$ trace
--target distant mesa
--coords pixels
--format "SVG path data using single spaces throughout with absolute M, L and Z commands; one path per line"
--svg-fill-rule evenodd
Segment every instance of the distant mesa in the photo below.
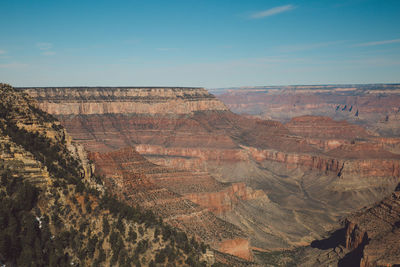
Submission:
M 400 94 L 400 84 L 354 84 L 350 85 L 306 85 L 284 86 L 270 86 L 229 88 L 216 90 L 218 98 L 222 100 L 233 112 L 240 114 L 244 114 L 256 116 L 260 118 L 278 120 L 285 123 L 294 117 L 304 115 L 328 116 L 337 120 L 345 119 L 352 123 L 361 124 L 365 127 L 376 132 L 382 136 L 393 137 L 400 136 L 400 126 L 399 119 L 389 125 L 381 124 L 387 114 L 391 117 L 399 112 Z

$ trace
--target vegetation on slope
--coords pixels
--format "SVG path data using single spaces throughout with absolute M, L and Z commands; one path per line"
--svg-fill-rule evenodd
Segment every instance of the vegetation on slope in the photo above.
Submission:
M 0 247 L 0 263 L 9 266 L 172 266 L 180 265 L 199 266 L 211 265 L 205 260 L 206 246 L 165 224 L 151 212 L 127 205 L 119 201 L 104 189 L 101 184 L 93 185 L 93 177 L 85 177 L 81 161 L 69 151 L 64 131 L 57 121 L 47 114 L 39 111 L 27 97 L 15 91 L 9 86 L 0 84 Z

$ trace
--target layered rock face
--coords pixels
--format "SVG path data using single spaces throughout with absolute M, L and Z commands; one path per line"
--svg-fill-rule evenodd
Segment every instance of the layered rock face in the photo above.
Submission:
M 223 185 L 210 178 L 206 179 L 209 183 L 205 183 L 205 186 L 211 186 L 210 190 L 201 185 L 205 174 L 193 174 L 159 166 L 151 163 L 141 156 L 132 148 L 126 148 L 121 150 L 104 153 L 94 152 L 90 154 L 90 158 L 96 163 L 98 174 L 104 176 L 108 187 L 122 198 L 134 205 L 140 205 L 151 210 L 162 217 L 164 221 L 211 245 L 214 249 L 240 257 L 247 260 L 252 260 L 252 256 L 246 235 L 235 226 L 216 217 L 211 211 L 227 208 L 223 205 L 231 205 L 231 198 L 236 199 L 243 198 L 241 190 L 246 193 L 245 187 L 241 185 L 233 185 L 231 189 L 225 188 L 226 192 L 221 193 L 217 191 L 214 193 L 217 198 L 210 203 L 203 200 L 191 201 L 200 191 L 205 190 L 207 194 L 212 194 L 207 191 L 223 189 Z M 219 198 L 225 198 L 227 203 L 222 202 Z M 240 244 L 240 246 L 233 245 Z
M 94 119 L 85 126 L 81 125 L 69 129 L 76 140 L 85 146 L 88 151 L 92 151 L 91 158 L 96 164 L 98 174 L 103 175 L 108 179 L 108 186 L 125 198 L 134 199 L 133 204 L 138 204 L 151 209 L 162 217 L 172 225 L 178 227 L 210 244 L 216 249 L 250 260 L 252 256 L 247 237 L 238 228 L 216 217 L 211 211 L 218 214 L 231 209 L 237 202 L 259 196 L 265 197 L 262 191 L 256 191 L 246 187 L 244 183 L 224 184 L 218 182 L 206 172 L 197 172 L 183 171 L 158 167 L 140 156 L 131 146 L 136 143 L 128 133 L 125 139 L 120 137 L 130 126 L 134 128 L 144 124 L 140 117 L 155 117 L 150 128 L 157 127 L 161 120 L 169 124 L 168 121 L 156 114 L 175 116 L 186 116 L 195 112 L 212 110 L 219 112 L 226 110 L 226 107 L 203 89 L 199 88 L 99 88 L 95 90 L 79 88 L 70 89 L 64 88 L 39 89 L 35 88 L 25 90 L 38 100 L 41 108 L 56 115 L 62 114 L 63 124 L 66 115 L 70 119 L 77 119 L 81 123 L 85 123 L 81 116 L 87 116 L 87 120 Z M 118 128 L 115 132 L 103 132 L 104 140 L 90 140 L 93 134 L 106 129 L 114 130 Z M 233 249 L 231 244 L 241 243 L 240 247 Z M 147 138 L 139 134 L 138 138 Z M 51 99 L 48 103 L 43 99 Z M 88 132 L 81 130 L 89 128 Z M 140 114 L 146 111 L 146 115 Z M 125 114 L 131 115 L 126 118 Z
M 370 85 L 322 85 L 300 86 L 282 86 L 235 88 L 223 89 L 218 90 L 218 96 L 233 112 L 255 115 L 267 119 L 273 119 L 283 121 L 287 121 L 294 117 L 305 115 L 328 116 L 337 120 L 344 119 L 354 123 L 361 124 L 385 136 L 398 136 L 400 133 L 399 119 L 400 109 L 400 84 L 372 84 Z
M 191 265 L 211 266 L 215 261 L 214 253 L 182 232 L 172 229 L 147 210 L 133 208 L 105 193 L 104 180 L 92 175 L 93 168 L 83 149 L 72 142 L 65 130 L 55 118 L 37 108 L 34 101 L 25 95 L 15 91 L 11 86 L 0 83 L 0 215 L 1 220 L 0 235 L 0 261 L 2 266 L 131 266 L 147 263 L 153 265 L 162 250 L 174 252 L 174 259 L 163 259 L 165 265 L 181 265 L 190 257 Z M 153 165 L 137 157 L 145 169 Z M 226 255 L 218 252 L 218 258 Z M 222 241 L 228 241 L 221 236 Z M 241 243 L 246 244 L 246 238 Z
M 161 192 L 171 192 L 176 195 L 167 201 L 160 196 L 153 196 L 162 203 L 190 203 L 198 208 L 184 216 L 184 210 L 162 204 L 163 209 L 157 212 L 168 218 L 180 218 L 173 222 L 182 227 L 197 225 L 196 221 L 213 221 L 202 217 L 189 214 L 201 214 L 198 209 L 233 224 L 250 237 L 250 246 L 266 250 L 280 250 L 308 244 L 335 226 L 339 217 L 381 199 L 384 195 L 392 191 L 399 179 L 399 156 L 396 151 L 398 143 L 396 138 L 388 139 L 377 136 L 361 127 L 345 122 L 322 117 L 307 116 L 294 119 L 284 124 L 280 122 L 250 118 L 231 113 L 224 105 L 203 89 L 165 88 L 165 92 L 176 92 L 176 97 L 170 96 L 162 100 L 155 94 L 141 98 L 127 96 L 141 94 L 138 88 L 125 88 L 126 99 L 122 94 L 117 101 L 113 96 L 120 93 L 121 88 L 108 88 L 107 95 L 102 88 L 71 88 L 72 92 L 68 94 L 68 89 L 52 89 L 24 88 L 39 100 L 42 108 L 55 114 L 73 137 L 95 155 L 94 159 L 107 177 L 113 177 L 113 171 L 122 167 L 108 166 L 102 155 L 112 162 L 115 157 L 129 161 L 119 165 L 128 166 L 130 158 L 135 159 L 124 148 L 133 147 L 148 160 L 155 164 L 167 166 L 164 170 L 145 174 L 146 178 L 141 186 L 148 191 L 155 186 Z M 115 105 L 112 112 L 83 113 L 75 114 L 66 106 L 94 102 L 98 105 Z M 227 243 L 223 240 L 211 242 L 222 251 L 250 258 L 233 248 L 235 243 L 243 247 L 244 241 L 235 237 Z M 173 106 L 181 100 L 185 111 L 173 113 Z M 87 92 L 79 99 L 64 97 L 78 92 Z M 118 187 L 123 189 L 130 181 L 118 178 Z M 121 191 L 129 195 L 137 186 Z M 144 107 L 127 110 L 124 105 Z M 157 205 L 142 202 L 155 210 Z M 144 88 L 144 94 L 153 90 Z M 165 108 L 160 108 L 160 100 Z M 158 92 L 162 96 L 168 93 Z M 120 156 L 114 155 L 119 150 Z
M 204 88 L 131 88 L 113 88 L 101 87 L 94 90 L 91 88 L 23 88 L 24 91 L 29 94 L 40 102 L 40 108 L 51 114 L 58 115 L 120 114 L 121 113 L 126 114 L 132 113 L 141 114 L 187 114 L 201 110 L 228 110 L 225 106 L 211 95 Z M 68 103 L 64 102 L 68 98 Z
M 368 132 L 362 127 L 352 124 L 351 124 L 344 120 L 340 121 L 333 120 L 332 118 L 320 116 L 300 116 L 292 119 L 287 123 L 285 125 L 291 133 L 302 136 L 310 138 L 322 139 L 331 140 L 336 140 L 340 139 L 345 140 L 360 140 L 372 137 L 372 134 Z

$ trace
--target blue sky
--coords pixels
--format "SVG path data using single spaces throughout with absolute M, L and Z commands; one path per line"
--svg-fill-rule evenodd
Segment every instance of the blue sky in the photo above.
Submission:
M 344 83 L 373 83 L 400 82 L 400 0 L 280 1 L 191 0 L 179 1 L 108 1 L 0 0 L 0 81 L 18 86 L 201 86 L 210 88 L 231 86 Z

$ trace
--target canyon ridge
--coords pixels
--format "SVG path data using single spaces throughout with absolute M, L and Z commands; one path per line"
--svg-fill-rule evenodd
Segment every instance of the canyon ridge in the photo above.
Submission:
M 396 85 L 359 86 L 272 88 L 255 88 L 226 91 L 216 97 L 203 88 L 76 87 L 66 88 L 18 88 L 37 101 L 40 109 L 55 116 L 76 142 L 83 146 L 94 165 L 96 174 L 103 177 L 108 187 L 125 201 L 151 210 L 169 224 L 195 236 L 221 253 L 222 261 L 234 261 L 238 265 L 247 262 L 263 263 L 265 256 L 311 246 L 315 240 L 326 238 L 329 232 L 341 228 L 340 219 L 348 217 L 347 232 L 354 231 L 355 224 L 360 225 L 369 215 L 356 219 L 351 213 L 380 201 L 392 194 L 400 180 L 400 155 L 399 120 L 400 86 Z M 380 257 L 369 252 L 370 257 L 359 262 L 365 266 Z M 358 241 L 348 241 L 347 247 L 358 247 L 364 241 Z M 399 264 L 394 257 L 388 264 Z M 289 254 L 287 261 L 293 260 Z

